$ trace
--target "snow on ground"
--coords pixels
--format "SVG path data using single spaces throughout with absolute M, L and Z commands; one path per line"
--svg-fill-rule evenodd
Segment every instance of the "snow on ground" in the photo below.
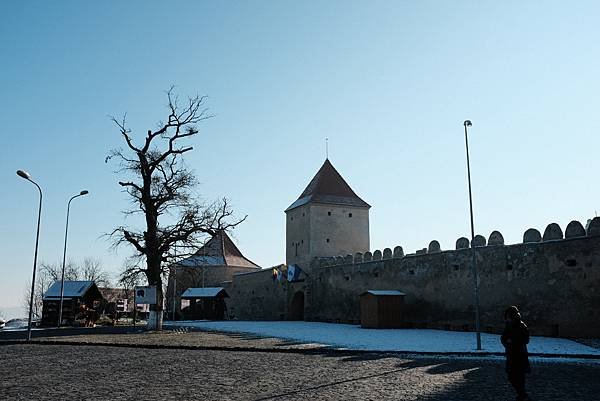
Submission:
M 28 325 L 28 320 L 26 319 L 12 319 L 5 322 L 5 326 L 0 329 L 0 331 L 13 331 L 26 330 Z
M 306 343 L 316 343 L 334 347 L 357 350 L 422 352 L 476 352 L 476 333 L 419 329 L 365 329 L 355 325 L 314 322 L 282 321 L 178 321 L 176 322 L 165 322 L 165 326 L 193 327 L 205 330 L 250 334 L 267 337 L 274 337 Z M 528 348 L 530 353 L 572 355 L 579 354 L 596 355 L 600 356 L 600 350 L 566 339 L 542 337 L 532 337 Z M 483 352 L 504 352 L 499 335 L 482 333 L 481 336 Z

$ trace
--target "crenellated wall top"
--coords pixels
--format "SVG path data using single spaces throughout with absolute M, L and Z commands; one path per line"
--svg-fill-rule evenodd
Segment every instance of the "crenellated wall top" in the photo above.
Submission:
M 456 241 L 455 250 L 442 250 L 440 244 L 437 240 L 433 240 L 429 243 L 428 247 L 420 250 L 413 254 L 405 255 L 402 247 L 386 248 L 382 251 L 378 250 L 371 252 L 357 253 L 354 255 L 315 258 L 315 265 L 321 267 L 367 263 L 371 262 L 376 263 L 381 263 L 390 259 L 398 259 L 406 257 L 413 257 L 419 255 L 458 251 L 471 248 L 471 241 L 465 237 L 461 237 Z M 544 243 L 549 242 L 600 236 L 600 217 L 595 217 L 588 221 L 585 227 L 577 220 L 571 221 L 566 227 L 564 234 L 560 226 L 556 223 L 549 224 L 545 229 L 543 235 L 536 228 L 530 228 L 524 231 L 522 244 Z M 473 242 L 475 247 L 505 246 L 504 237 L 501 232 L 496 230 L 491 232 L 487 239 L 481 235 L 476 235 Z

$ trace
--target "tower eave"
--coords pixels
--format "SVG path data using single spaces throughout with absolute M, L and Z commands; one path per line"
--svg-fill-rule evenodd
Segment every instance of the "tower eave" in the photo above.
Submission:
M 371 207 L 368 203 L 358 197 L 354 198 L 340 197 L 329 195 L 311 196 L 313 195 L 300 198 L 290 205 L 284 212 L 288 213 L 287 212 L 299 207 L 309 204 L 316 204 L 327 205 L 344 206 L 362 208 L 370 209 Z

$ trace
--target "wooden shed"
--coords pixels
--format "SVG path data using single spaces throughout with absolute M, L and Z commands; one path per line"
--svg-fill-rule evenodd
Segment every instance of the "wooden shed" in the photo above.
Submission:
M 82 324 L 89 325 L 94 324 L 98 314 L 96 310 L 103 299 L 103 297 L 94 281 L 64 281 L 62 324 L 72 325 L 77 321 Z M 61 291 L 61 281 L 56 281 L 45 293 L 43 297 L 42 319 L 40 323 L 44 326 L 52 326 L 58 324 L 58 320 Z
M 364 328 L 398 328 L 402 327 L 403 320 L 402 315 L 405 294 L 397 290 L 368 290 L 360 295 L 360 312 L 361 326 Z
M 132 289 L 117 288 L 99 287 L 99 290 L 103 297 L 103 300 L 98 311 L 99 313 L 111 316 L 116 316 L 122 314 L 132 313 L 134 309 L 134 290 Z
M 225 300 L 229 296 L 223 287 L 206 287 L 204 288 L 188 288 L 181 296 L 181 300 L 189 300 L 189 306 L 182 308 L 182 313 L 185 320 L 200 320 L 204 319 L 215 320 L 222 320 L 226 318 L 227 314 L 227 310 Z

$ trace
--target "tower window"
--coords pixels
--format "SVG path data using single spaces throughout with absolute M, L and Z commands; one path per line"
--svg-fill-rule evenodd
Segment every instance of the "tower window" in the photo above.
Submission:
M 329 243 L 330 241 L 329 237 L 328 239 L 327 237 L 326 242 Z
M 293 217 L 291 217 L 291 221 L 293 221 Z
M 331 216 L 332 212 L 331 214 L 331 211 L 328 211 L 328 216 Z
M 304 211 L 302 214 L 302 217 L 306 216 L 305 215 Z
M 302 245 L 303 244 L 303 240 L 301 240 Z
M 348 216 L 350 219 L 352 217 L 352 213 L 349 213 Z

